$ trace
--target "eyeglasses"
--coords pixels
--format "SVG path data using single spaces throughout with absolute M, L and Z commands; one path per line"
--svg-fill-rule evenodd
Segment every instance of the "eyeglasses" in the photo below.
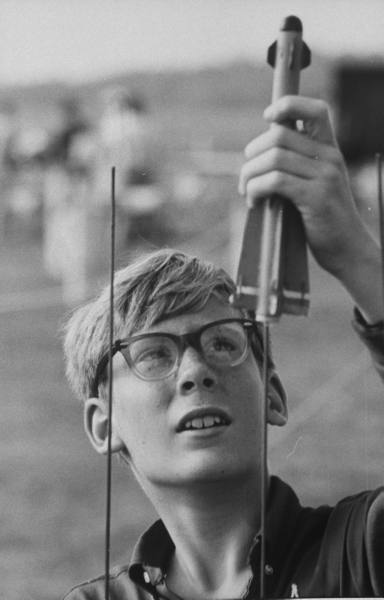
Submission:
M 125 339 L 117 340 L 112 347 L 112 356 L 120 351 L 129 367 L 140 379 L 150 381 L 161 380 L 171 375 L 178 369 L 185 349 L 189 346 L 193 347 L 203 358 L 209 366 L 220 368 L 233 367 L 242 363 L 248 355 L 251 342 L 255 355 L 260 358 L 262 354 L 256 323 L 247 319 L 225 319 L 208 323 L 196 331 L 180 335 L 158 332 L 138 334 Z M 97 397 L 100 379 L 108 363 L 110 353 L 106 353 L 99 361 L 91 388 L 92 397 Z

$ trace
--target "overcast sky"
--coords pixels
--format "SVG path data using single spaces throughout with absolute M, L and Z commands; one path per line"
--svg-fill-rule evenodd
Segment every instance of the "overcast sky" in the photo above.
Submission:
M 372 54 L 384 57 L 384 0 L 0 0 L 0 84 L 23 83 L 55 79 L 72 81 L 96 78 L 102 75 L 131 69 L 177 67 L 205 64 L 242 57 L 258 60 L 264 58 L 267 46 L 273 41 L 282 18 L 293 13 L 302 19 L 304 26 L 304 37 L 313 50 L 336 55 L 355 54 Z

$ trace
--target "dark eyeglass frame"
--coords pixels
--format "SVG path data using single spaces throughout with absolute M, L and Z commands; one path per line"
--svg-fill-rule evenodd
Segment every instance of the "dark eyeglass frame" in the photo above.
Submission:
M 256 322 L 250 319 L 244 318 L 228 318 L 207 323 L 202 327 L 194 331 L 179 335 L 166 332 L 150 332 L 138 334 L 125 338 L 116 340 L 112 346 L 112 356 L 126 348 L 133 342 L 144 338 L 153 337 L 166 337 L 173 340 L 178 349 L 178 354 L 179 360 L 175 364 L 171 371 L 162 377 L 146 378 L 136 371 L 130 360 L 129 354 L 123 354 L 125 360 L 136 376 L 141 379 L 147 381 L 154 381 L 164 379 L 171 375 L 177 369 L 185 349 L 189 346 L 193 347 L 199 354 L 205 356 L 200 342 L 202 334 L 207 329 L 229 323 L 240 323 L 245 330 L 247 343 L 246 348 L 242 356 L 232 364 L 224 366 L 235 366 L 242 363 L 248 355 L 251 347 L 257 361 L 261 362 L 263 358 L 263 345 L 261 336 Z M 98 397 L 98 391 L 100 380 L 109 360 L 109 352 L 107 352 L 101 358 L 97 365 L 95 374 L 90 389 L 91 397 Z

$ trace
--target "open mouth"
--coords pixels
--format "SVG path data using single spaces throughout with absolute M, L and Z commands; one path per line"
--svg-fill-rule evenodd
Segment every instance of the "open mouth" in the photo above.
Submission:
M 180 422 L 177 428 L 177 432 L 211 429 L 230 425 L 230 419 L 223 411 L 214 411 L 195 411 L 185 416 Z

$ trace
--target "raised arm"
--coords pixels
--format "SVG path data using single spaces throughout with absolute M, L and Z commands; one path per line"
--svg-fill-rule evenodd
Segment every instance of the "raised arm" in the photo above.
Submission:
M 346 289 L 368 323 L 374 324 L 384 319 L 384 302 L 382 296 L 382 272 L 380 247 L 360 217 L 352 195 L 345 162 L 337 144 L 327 104 L 323 101 L 299 96 L 285 96 L 265 109 L 264 117 L 272 125 L 267 131 L 250 142 L 245 151 L 246 160 L 240 175 L 239 189 L 250 205 L 272 194 L 278 194 L 291 200 L 302 214 L 309 247 L 320 266 L 337 278 Z M 297 120 L 303 123 L 304 132 L 293 131 L 281 124 L 288 120 Z

